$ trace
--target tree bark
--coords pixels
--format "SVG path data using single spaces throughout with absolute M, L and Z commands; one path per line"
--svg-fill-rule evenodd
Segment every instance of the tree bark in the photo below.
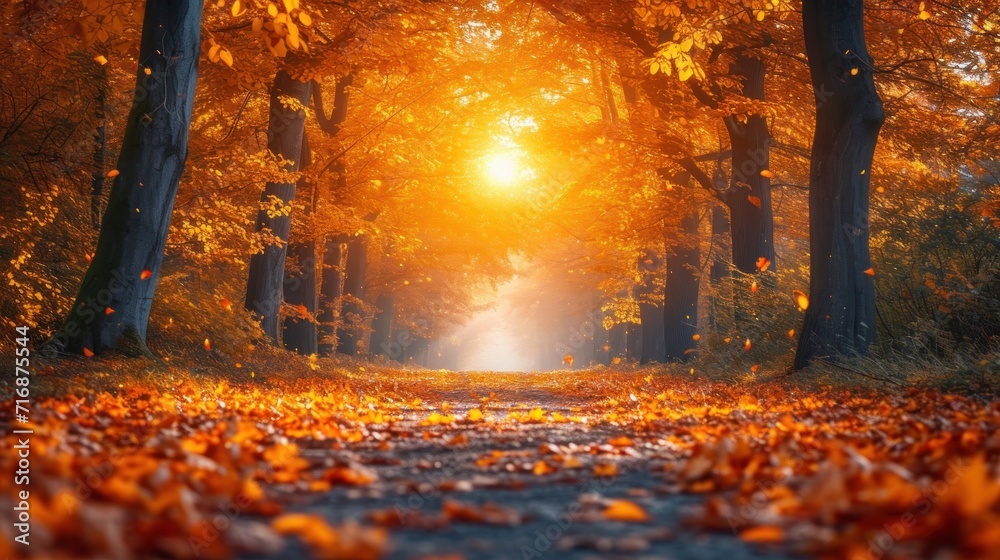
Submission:
M 687 361 L 692 354 L 687 351 L 697 347 L 693 337 L 697 333 L 698 316 L 698 300 L 699 282 L 697 272 L 700 265 L 700 248 L 697 242 L 698 224 L 698 214 L 694 213 L 682 218 L 682 229 L 688 239 L 681 241 L 667 257 L 667 275 L 663 313 L 665 352 L 666 361 Z
M 203 2 L 192 0 L 149 0 L 145 10 L 139 56 L 142 65 L 137 72 L 135 92 L 116 169 L 119 173 L 113 182 L 95 253 L 73 306 L 62 327 L 45 348 L 49 352 L 97 353 L 116 348 L 151 355 L 145 343 L 150 311 L 163 259 L 163 253 L 177 189 L 187 156 L 189 128 L 200 53 L 200 30 Z
M 356 357 L 363 327 L 363 310 L 359 302 L 364 299 L 364 290 L 367 262 L 367 237 L 361 236 L 348 241 L 345 281 L 344 280 L 344 296 L 351 296 L 351 300 L 344 301 L 342 308 L 342 315 L 345 322 L 337 332 L 338 344 L 337 352 Z
M 390 356 L 390 347 L 392 319 L 394 312 L 394 297 L 390 294 L 380 294 L 376 300 L 375 305 L 378 309 L 372 321 L 372 334 L 370 340 L 370 355 L 374 357 L 379 355 Z
M 317 323 L 314 317 L 317 305 L 316 264 L 316 252 L 315 241 L 309 236 L 312 232 L 304 232 L 306 239 L 288 243 L 288 256 L 292 266 L 286 261 L 283 294 L 284 301 L 297 309 L 298 313 L 284 317 L 283 324 L 282 341 L 284 348 L 306 356 L 318 353 Z M 300 171 L 311 165 L 311 152 L 309 148 L 307 135 L 303 131 Z M 317 187 L 302 178 L 297 189 L 308 193 Z M 310 216 L 316 203 L 314 199 L 306 208 L 306 215 Z
M 321 356 L 332 356 L 337 346 L 336 333 L 340 317 L 343 285 L 343 259 L 344 241 L 341 236 L 328 236 L 325 242 L 320 299 L 320 310 L 318 318 L 319 326 L 319 336 L 318 351 Z
M 817 111 L 810 175 L 810 303 L 806 312 L 793 367 L 800 370 L 816 357 L 840 357 L 865 355 L 875 334 L 874 279 L 864 272 L 870 267 L 869 238 L 869 193 L 872 162 L 879 132 L 885 118 L 883 106 L 875 87 L 872 71 L 874 67 L 866 46 L 864 31 L 864 2 L 860 0 L 807 0 L 803 6 L 803 28 Z
M 710 272 L 711 295 L 709 299 L 709 326 L 715 328 L 726 314 L 725 280 L 730 271 L 728 261 L 722 257 L 725 242 L 730 238 L 730 225 L 727 210 L 721 206 L 715 205 L 712 210 L 713 261 Z
M 732 170 L 728 201 L 731 217 L 732 247 L 733 263 L 738 271 L 748 274 L 757 274 L 757 258 L 766 257 L 771 263 L 769 270 L 775 270 L 774 231 L 770 179 L 761 175 L 761 171 L 768 170 L 771 138 L 764 117 L 758 114 L 748 115 L 746 124 L 731 116 L 725 120 L 730 138 L 732 157 Z M 740 53 L 731 70 L 731 74 L 743 83 L 743 96 L 749 99 L 763 101 L 765 68 L 762 60 Z
M 278 321 L 282 297 L 282 287 L 291 221 L 291 215 L 270 215 L 263 207 L 258 213 L 256 231 L 268 231 L 281 240 L 280 243 L 267 245 L 262 252 L 251 256 L 245 308 L 257 315 L 264 333 L 276 344 L 278 339 Z M 277 73 L 271 91 L 268 137 L 268 149 L 288 162 L 282 171 L 293 174 L 299 170 L 305 119 L 305 112 L 296 108 L 289 108 L 281 101 L 286 97 L 292 98 L 304 105 L 308 102 L 311 91 L 311 82 L 298 82 L 282 70 Z M 265 186 L 261 199 L 262 206 L 271 207 L 273 196 L 283 204 L 288 205 L 295 198 L 296 182 L 268 182 Z
M 92 175 L 91 192 L 91 224 L 96 229 L 100 229 L 101 219 L 101 201 L 104 189 L 106 149 L 107 145 L 106 132 L 106 94 L 108 85 L 106 65 L 98 65 L 95 74 L 97 85 L 97 92 L 95 98 L 95 116 L 97 120 L 94 137 L 95 145 L 92 157 L 94 168 Z

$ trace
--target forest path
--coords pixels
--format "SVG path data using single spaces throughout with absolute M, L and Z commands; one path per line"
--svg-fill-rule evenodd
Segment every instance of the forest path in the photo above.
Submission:
M 301 443 L 306 457 L 378 477 L 375 482 L 361 486 L 336 486 L 328 493 L 289 496 L 288 511 L 318 514 L 337 525 L 352 519 L 391 527 L 391 559 L 584 559 L 781 558 L 773 552 L 751 547 L 728 532 L 710 534 L 683 528 L 683 518 L 705 498 L 677 493 L 665 486 L 664 465 L 676 460 L 668 445 L 656 444 L 622 424 L 609 423 L 602 414 L 619 404 L 607 398 L 634 375 L 619 373 L 606 377 L 592 371 L 537 373 L 477 372 L 403 372 L 391 382 L 400 390 L 421 394 L 421 402 L 405 411 L 377 440 L 334 451 L 327 442 Z M 650 517 L 644 522 L 625 522 L 607 510 L 618 499 L 640 506 Z M 306 551 L 297 544 L 285 548 L 284 558 L 300 557 Z

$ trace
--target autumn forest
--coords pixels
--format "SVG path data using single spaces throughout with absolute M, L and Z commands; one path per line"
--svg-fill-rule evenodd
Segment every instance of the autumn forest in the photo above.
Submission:
M 17 0 L 3 3 L 0 53 L 0 353 L 8 367 L 0 386 L 0 555 L 9 558 L 290 558 L 426 560 L 727 558 L 1000 559 L 1000 5 L 959 0 Z

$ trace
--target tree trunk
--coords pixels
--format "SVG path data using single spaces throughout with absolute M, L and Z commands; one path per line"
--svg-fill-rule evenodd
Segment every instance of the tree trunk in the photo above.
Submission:
M 390 347 L 392 319 L 394 312 L 394 300 L 391 294 L 380 294 L 376 300 L 375 305 L 378 309 L 372 322 L 372 333 L 370 341 L 370 353 L 373 357 L 378 355 L 391 356 Z
M 737 121 L 735 117 L 727 117 L 726 123 L 730 138 L 732 155 L 732 171 L 728 200 L 731 216 L 731 231 L 733 263 L 738 271 L 747 274 L 757 274 L 757 259 L 763 257 L 770 261 L 770 271 L 775 269 L 774 232 L 770 179 L 761 175 L 761 171 L 768 170 L 771 139 L 764 116 L 755 114 L 749 116 L 745 124 Z M 743 83 L 743 96 L 753 100 L 764 100 L 764 79 L 765 69 L 763 61 L 741 53 L 732 67 L 731 74 Z
M 651 297 L 656 291 L 653 279 L 660 269 L 662 262 L 661 258 L 653 251 L 647 250 L 644 255 L 639 267 L 643 274 L 643 285 L 636 288 L 640 301 L 639 306 L 641 327 L 641 346 L 640 363 L 659 362 L 664 361 L 664 340 L 662 303 L 659 297 Z M 642 301 L 654 298 L 656 303 Z
M 106 93 L 108 85 L 106 65 L 98 65 L 95 75 L 97 82 L 95 116 L 97 120 L 94 137 L 95 145 L 92 156 L 94 167 L 92 175 L 91 194 L 91 222 L 94 229 L 99 229 L 101 222 L 101 199 L 103 195 L 105 174 L 105 165 L 107 141 L 106 136 Z
M 698 214 L 694 213 L 682 219 L 682 229 L 688 238 L 679 244 L 667 257 L 667 275 L 663 315 L 665 348 L 665 357 L 667 361 L 687 361 L 690 355 L 687 351 L 697 347 L 693 337 L 697 333 L 699 281 L 697 273 L 700 265 L 700 249 L 697 241 L 698 225 Z
M 176 193 L 187 155 L 189 128 L 200 53 L 200 28 L 203 2 L 194 0 L 148 0 L 145 11 L 139 57 L 142 64 L 137 73 L 135 92 L 116 169 L 119 173 L 113 183 L 96 250 L 71 311 L 61 329 L 46 347 L 49 352 L 98 352 L 119 347 L 150 355 L 145 343 L 149 317 L 161 265 Z
M 359 302 L 363 299 L 367 260 L 367 238 L 362 236 L 355 238 L 348 242 L 345 280 L 344 285 L 344 295 L 351 297 L 342 305 L 342 315 L 345 322 L 337 334 L 338 342 L 337 353 L 356 356 L 358 351 L 358 344 L 362 335 L 363 323 L 363 310 Z
M 869 239 L 869 193 L 872 162 L 879 132 L 885 118 L 882 104 L 874 85 L 872 60 L 867 51 L 864 33 L 864 4 L 862 0 L 807 0 L 803 7 L 803 27 L 817 110 L 810 175 L 810 304 L 806 312 L 794 362 L 794 369 L 805 367 L 813 358 L 865 355 L 875 334 L 874 279 L 864 271 L 870 268 Z
M 729 274 L 729 262 L 722 256 L 725 250 L 723 244 L 729 240 L 730 234 L 730 225 L 727 210 L 721 206 L 715 205 L 712 209 L 713 260 L 710 272 L 711 295 L 709 299 L 709 324 L 713 329 L 723 320 L 726 313 L 725 279 Z
M 343 285 L 343 239 L 339 236 L 328 236 L 325 242 L 325 251 L 323 259 L 322 280 L 320 298 L 320 311 L 318 317 L 320 339 L 318 345 L 318 351 L 321 356 L 332 356 L 337 346 L 336 332 L 340 316 Z
M 290 231 L 291 217 L 283 213 L 269 215 L 267 209 L 271 207 L 275 198 L 283 205 L 288 205 L 295 197 L 296 183 L 267 182 L 261 197 L 262 208 L 258 214 L 256 231 L 268 231 L 281 240 L 278 244 L 268 244 L 262 252 L 251 256 L 245 308 L 256 314 L 266 335 L 276 344 L 278 338 L 278 320 L 282 298 L 282 287 L 288 239 Z M 271 90 L 268 147 L 271 152 L 289 161 L 282 171 L 294 173 L 299 170 L 302 142 L 304 131 L 305 111 L 288 108 L 282 101 L 286 96 L 297 100 L 304 106 L 309 100 L 312 83 L 295 81 L 282 69 L 277 73 Z
M 309 230 L 298 233 L 307 239 L 288 243 L 288 255 L 292 263 L 291 267 L 286 260 L 283 298 L 286 303 L 296 308 L 297 312 L 284 318 L 283 325 L 282 341 L 284 348 L 306 356 L 318 353 L 317 325 L 315 318 L 317 304 L 316 273 L 316 247 Z M 300 170 L 307 168 L 311 163 L 311 152 L 309 148 L 307 135 L 303 132 Z M 300 189 L 308 193 L 317 187 L 302 179 Z M 306 208 L 306 216 L 312 215 L 315 199 Z

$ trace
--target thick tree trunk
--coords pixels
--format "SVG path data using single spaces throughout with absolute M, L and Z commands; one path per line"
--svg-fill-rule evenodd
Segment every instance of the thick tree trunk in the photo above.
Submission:
M 94 168 L 92 175 L 91 192 L 91 225 L 96 229 L 100 228 L 101 218 L 101 201 L 104 189 L 106 149 L 107 145 L 106 132 L 106 94 L 108 85 L 106 65 L 98 65 L 95 75 L 97 83 L 97 92 L 95 98 L 95 116 L 97 120 L 94 137 L 95 145 L 92 156 Z
M 367 261 L 367 238 L 362 236 L 355 238 L 348 242 L 345 280 L 344 285 L 344 296 L 351 296 L 352 301 L 344 301 L 342 308 L 342 316 L 345 322 L 337 332 L 338 344 L 337 353 L 356 356 L 364 325 L 363 310 L 359 302 L 364 299 L 364 289 Z
M 283 325 L 282 341 L 284 348 L 306 356 L 318 353 L 318 343 L 317 326 L 315 317 L 317 304 L 316 265 L 316 253 L 315 242 L 310 236 L 311 232 L 300 232 L 299 235 L 305 234 L 306 239 L 292 242 L 288 244 L 288 257 L 292 261 L 291 265 L 286 261 L 283 289 L 283 298 L 286 303 L 296 308 L 297 312 L 284 318 Z M 311 166 L 311 152 L 309 148 L 307 135 L 303 133 L 300 170 Z M 317 187 L 302 179 L 297 189 L 308 193 Z M 315 199 L 306 208 L 306 216 L 311 215 L 315 204 Z
M 200 27 L 203 2 L 192 0 L 149 0 L 145 10 L 135 93 L 117 165 L 118 176 L 114 179 L 96 250 L 72 309 L 62 327 L 46 347 L 48 352 L 98 352 L 119 347 L 149 355 L 145 342 L 149 316 L 163 258 L 163 253 L 177 189 L 187 157 L 189 128 L 200 52 Z
M 282 213 L 267 213 L 276 198 L 282 205 L 288 205 L 295 197 L 296 183 L 267 182 L 261 197 L 262 208 L 258 214 L 256 231 L 268 231 L 282 241 L 266 246 L 263 251 L 251 257 L 245 307 L 256 314 L 266 335 L 276 344 L 278 337 L 278 321 L 282 297 L 282 285 L 291 221 L 291 217 Z M 299 170 L 302 142 L 304 131 L 305 111 L 288 108 L 281 100 L 286 97 L 294 98 L 304 105 L 308 102 L 311 90 L 311 82 L 298 82 L 282 70 L 277 73 L 271 90 L 268 147 L 271 152 L 291 162 L 282 170 L 293 174 Z
M 770 179 L 761 175 L 761 171 L 768 170 L 771 138 L 764 117 L 760 115 L 750 115 L 745 124 L 737 121 L 735 117 L 727 117 L 726 123 L 730 138 L 732 155 L 732 173 L 728 198 L 731 217 L 731 232 L 733 264 L 738 271 L 747 274 L 758 273 L 757 259 L 763 257 L 771 261 L 770 270 L 775 269 L 774 232 Z M 744 98 L 764 101 L 764 81 L 765 69 L 763 61 L 741 53 L 732 67 L 731 74 L 742 82 Z
M 667 361 L 687 361 L 692 354 L 687 351 L 697 347 L 693 337 L 697 333 L 698 316 L 698 300 L 699 282 L 697 273 L 700 265 L 700 248 L 697 242 L 698 224 L 698 215 L 695 213 L 682 219 L 682 229 L 688 238 L 667 255 L 667 273 L 663 317 L 664 327 L 665 357 Z
M 319 336 L 318 351 L 321 356 L 332 356 L 337 346 L 336 330 L 340 319 L 343 284 L 343 262 L 344 240 L 339 236 L 329 236 L 325 242 L 325 251 L 323 259 L 322 280 L 320 298 L 320 311 L 318 316 L 319 328 Z
M 794 363 L 795 370 L 804 367 L 814 358 L 865 355 L 875 334 L 874 278 L 864 272 L 870 268 L 869 239 L 869 194 L 872 161 L 879 132 L 885 118 L 882 104 L 874 84 L 872 59 L 866 51 L 863 0 L 807 0 L 803 6 L 803 26 L 807 53 L 816 100 L 817 114 L 810 175 L 810 303 L 806 312 Z
M 380 294 L 376 300 L 375 305 L 378 309 L 372 321 L 372 332 L 370 340 L 370 353 L 372 357 L 382 355 L 391 357 L 390 347 L 392 319 L 394 312 L 394 300 L 392 294 Z
M 722 257 L 725 249 L 723 244 L 728 243 L 730 236 L 730 225 L 727 210 L 721 206 L 717 205 L 712 208 L 713 259 L 710 273 L 711 295 L 709 299 L 709 324 L 713 329 L 722 321 L 727 313 L 725 286 L 725 280 L 729 273 L 729 265 L 728 260 Z

